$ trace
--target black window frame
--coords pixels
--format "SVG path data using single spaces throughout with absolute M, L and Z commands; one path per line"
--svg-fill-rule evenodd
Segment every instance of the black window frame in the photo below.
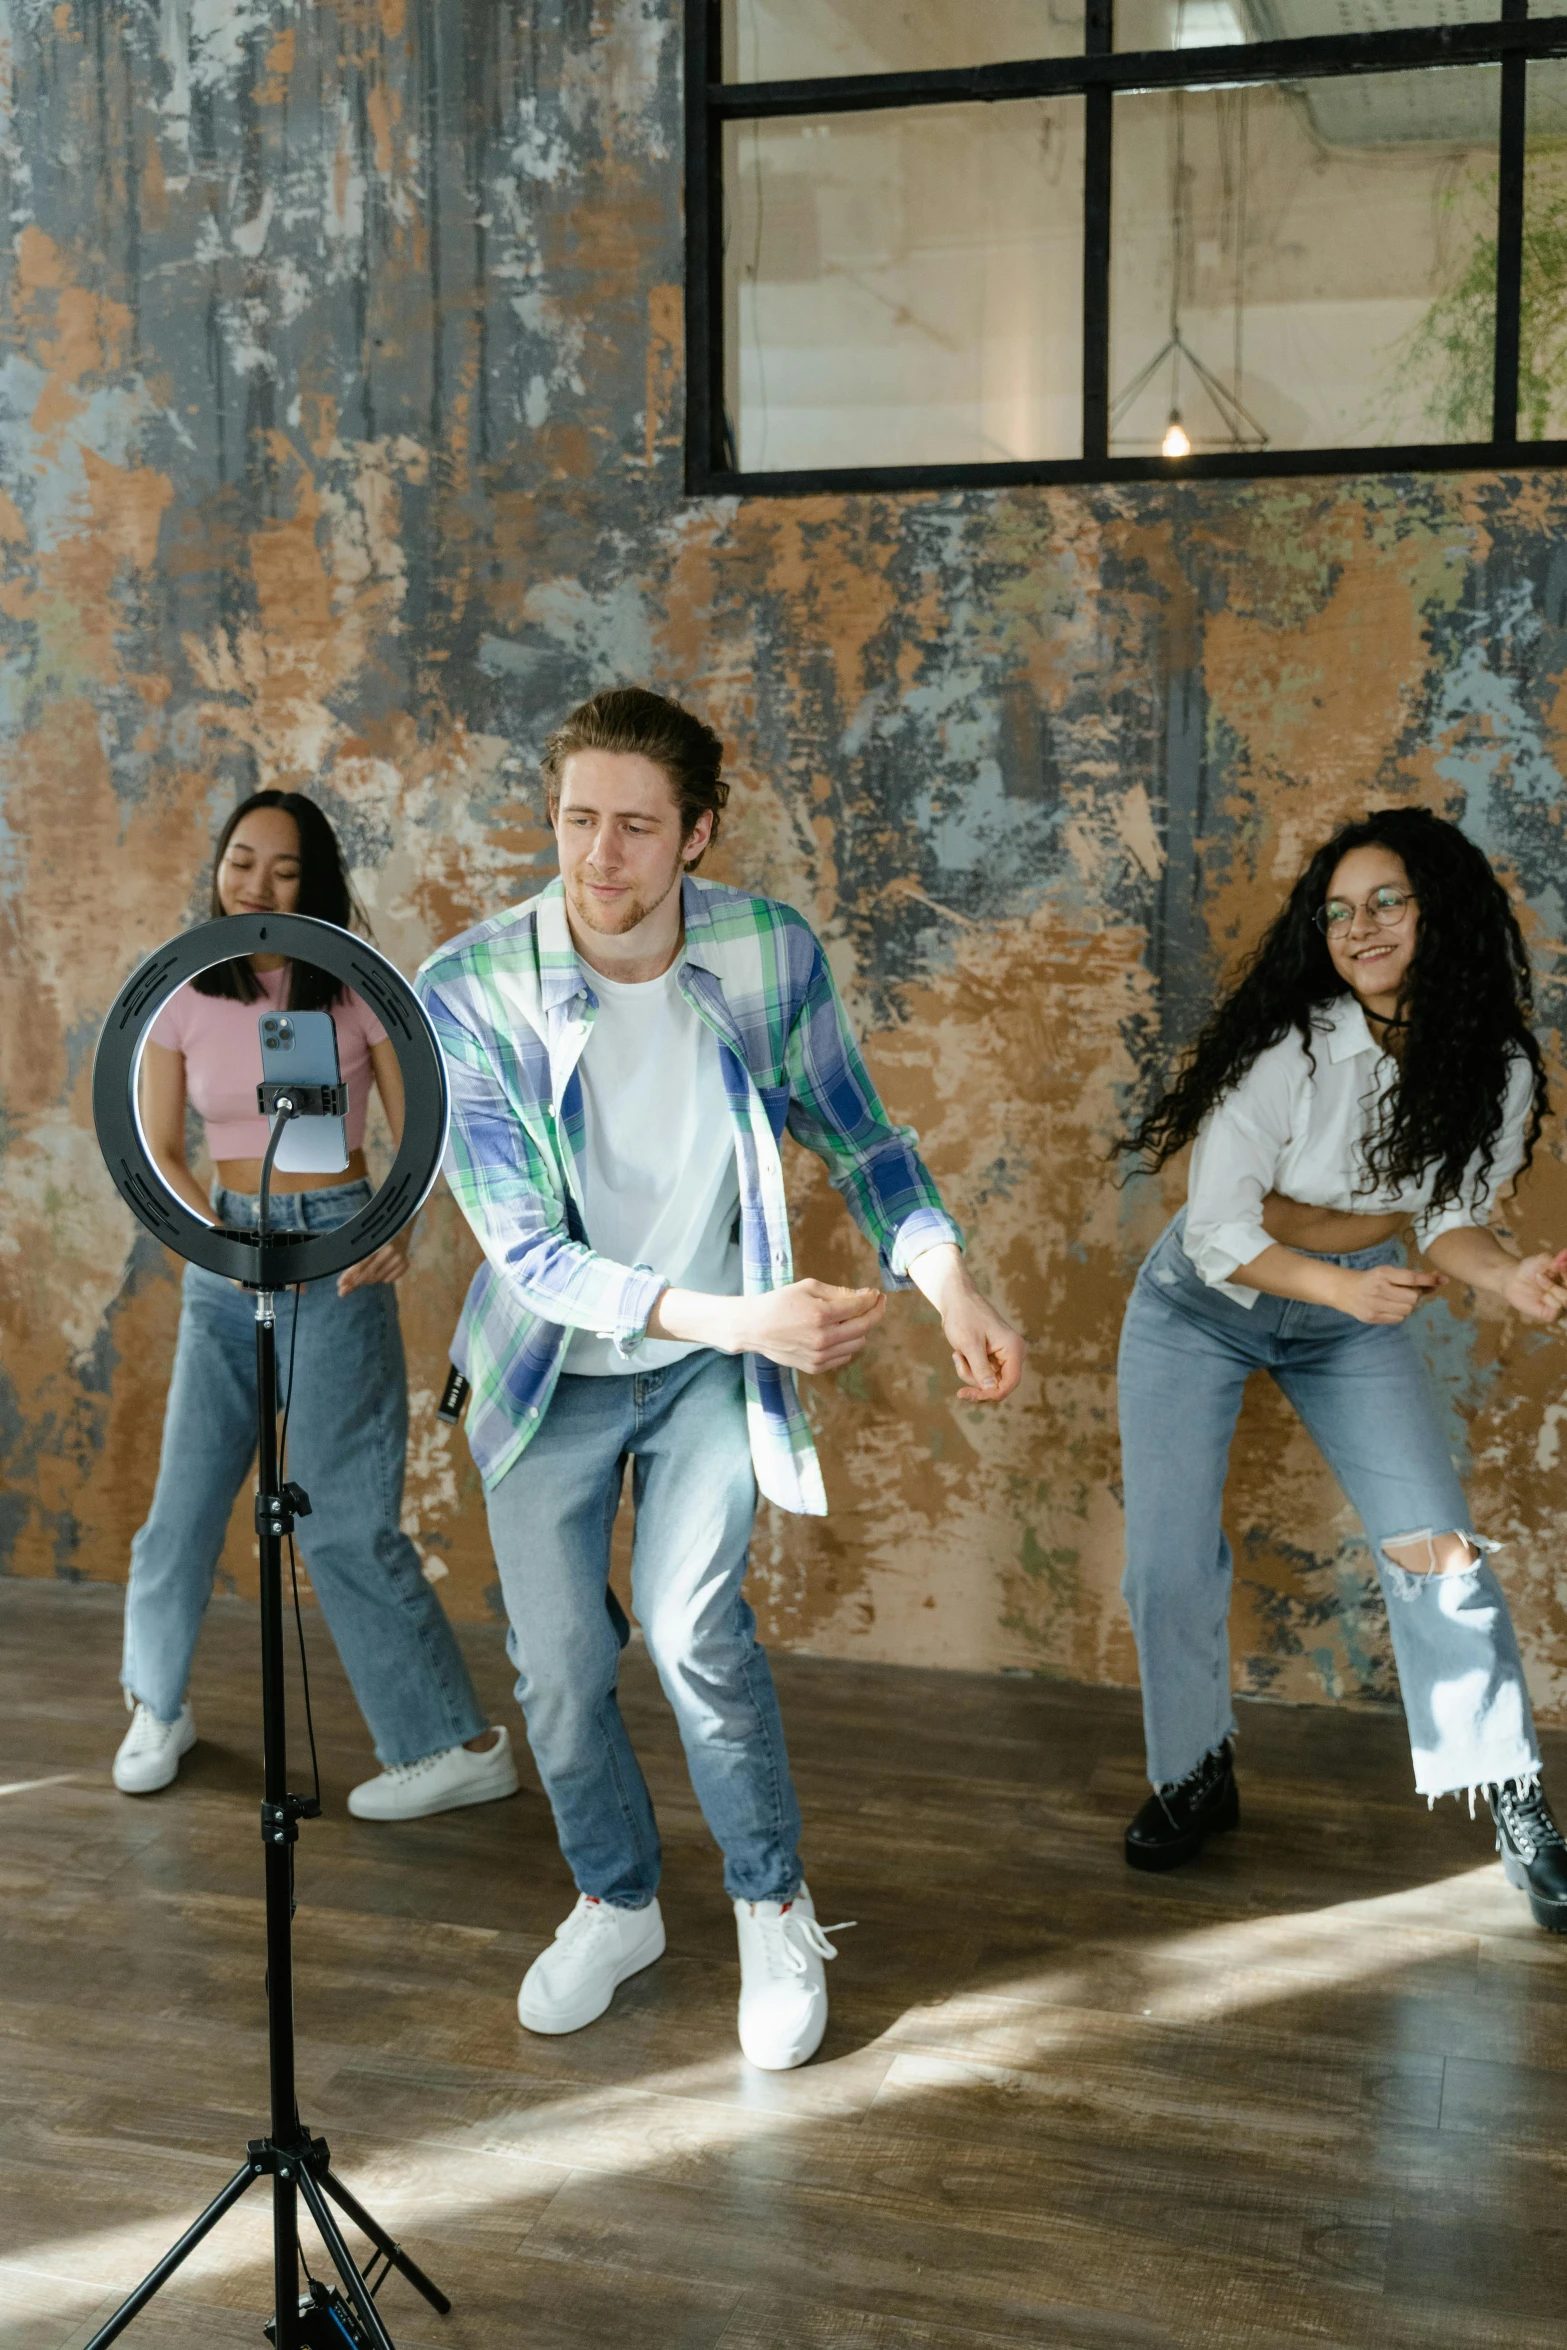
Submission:
M 1528 69 L 1531 61 L 1567 55 L 1567 15 L 1530 19 L 1527 0 L 1500 0 L 1500 15 L 1488 21 L 1176 50 L 1116 52 L 1112 0 L 1086 0 L 1085 48 L 1077 55 L 932 71 L 726 84 L 722 79 L 722 0 L 685 0 L 686 488 L 691 495 L 793 496 L 840 492 L 1078 483 L 1267 478 L 1294 475 L 1532 469 L 1567 464 L 1567 440 L 1517 439 Z M 1261 84 L 1464 64 L 1501 66 L 1492 436 L 1488 440 L 1288 450 L 1195 451 L 1184 458 L 1112 454 L 1109 446 L 1112 115 L 1117 92 Z M 724 376 L 723 130 L 729 122 L 876 111 L 906 106 L 1082 95 L 1085 105 L 1082 457 L 1063 459 L 742 472 L 731 459 Z

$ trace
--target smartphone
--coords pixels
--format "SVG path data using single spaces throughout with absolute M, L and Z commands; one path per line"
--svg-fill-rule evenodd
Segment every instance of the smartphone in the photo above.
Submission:
M 340 1084 L 336 1031 L 329 1011 L 269 1011 L 258 1018 L 263 1082 L 293 1082 L 301 1085 L 336 1086 Z M 308 1115 L 288 1121 L 273 1164 L 280 1170 L 293 1173 L 341 1173 L 349 1164 L 344 1118 L 337 1115 Z

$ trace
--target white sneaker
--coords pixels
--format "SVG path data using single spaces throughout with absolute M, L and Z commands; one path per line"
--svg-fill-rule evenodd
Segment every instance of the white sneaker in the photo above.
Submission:
M 180 1759 L 196 1744 L 196 1733 L 192 1709 L 186 1701 L 176 1722 L 162 1723 L 143 1702 L 133 1702 L 127 1692 L 126 1704 L 132 1709 L 132 1722 L 116 1753 L 112 1767 L 113 1784 L 126 1794 L 145 1794 L 162 1789 L 176 1780 Z
M 536 2034 L 563 2034 L 578 2030 L 605 2012 L 619 1983 L 657 1960 L 665 1950 L 665 1933 L 657 1899 L 640 1909 L 624 1909 L 582 1894 L 550 1945 L 531 1965 L 519 1990 L 517 2006 L 520 2023 Z
M 735 1901 L 742 1983 L 739 2007 L 739 2038 L 745 2058 L 761 2069 L 784 2070 L 801 2066 L 817 2051 L 826 2029 L 828 2005 L 823 1962 L 838 1955 L 827 1934 L 847 1930 L 850 1920 L 824 1930 L 817 1921 L 808 1888 L 803 1884 L 791 1903 Z
M 356 1817 L 380 1821 L 417 1819 L 456 1808 L 507 1798 L 518 1791 L 518 1777 L 507 1728 L 499 1725 L 493 1746 L 480 1752 L 458 1744 L 405 1765 L 389 1767 L 378 1776 L 350 1790 L 347 1809 Z

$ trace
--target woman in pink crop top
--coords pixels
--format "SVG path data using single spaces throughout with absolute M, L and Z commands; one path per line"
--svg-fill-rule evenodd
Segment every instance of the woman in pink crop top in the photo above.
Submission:
M 371 1083 L 380 1094 L 395 1142 L 400 1137 L 404 1105 L 399 1063 L 382 1027 L 362 999 L 324 973 L 265 955 L 208 970 L 176 992 L 152 1025 L 140 1080 L 142 1116 L 152 1154 L 168 1186 L 201 1217 L 210 1215 L 210 1202 L 186 1160 L 186 1102 L 200 1113 L 220 1189 L 246 1197 L 257 1194 L 269 1123 L 256 1111 L 256 1087 L 263 1077 L 257 1015 L 268 1008 L 330 1009 L 337 1035 L 340 1074 L 350 1093 L 346 1129 L 350 1164 L 339 1174 L 303 1174 L 274 1169 L 270 1190 L 274 1196 L 366 1184 L 369 1177 L 363 1147 Z M 309 910 L 301 906 L 303 863 L 300 817 L 288 808 L 245 804 L 221 844 L 214 885 L 214 914 Z M 300 799 L 320 827 L 316 860 L 324 869 L 324 894 L 334 905 L 322 918 L 348 923 L 349 897 L 335 835 L 319 809 L 302 795 L 258 794 L 256 800 Z M 340 1295 L 366 1283 L 397 1281 L 408 1268 L 407 1230 L 338 1278 Z M 342 885 L 333 889 L 333 864 Z
M 291 1295 L 283 1350 L 293 1358 L 289 1467 L 313 1505 L 302 1536 L 312 1582 L 384 1768 L 347 1799 L 358 1817 L 404 1819 L 511 1794 L 518 1783 L 506 1730 L 487 1727 L 458 1646 L 401 1519 L 407 1428 L 406 1379 L 394 1285 L 408 1267 L 406 1234 L 337 1278 L 305 1284 Z M 254 1109 L 261 1065 L 258 1019 L 268 1008 L 328 1009 L 336 1026 L 341 1074 L 349 1093 L 349 1165 L 340 1175 L 273 1172 L 272 1222 L 298 1231 L 328 1230 L 353 1218 L 372 1196 L 363 1148 L 370 1087 L 378 1089 L 395 1140 L 401 1134 L 403 1094 L 395 1052 L 365 1002 L 324 972 L 261 955 L 210 969 L 176 993 L 152 1027 L 142 1063 L 142 1113 L 150 1149 L 165 1181 L 193 1211 L 233 1226 L 254 1226 L 267 1123 Z M 253 1304 L 237 1285 L 188 1264 L 153 1510 L 132 1544 L 122 1679 L 133 1720 L 114 1762 L 115 1785 L 137 1795 L 169 1785 L 196 1737 L 186 1680 L 234 1504 L 252 1463 L 255 1421 Z M 217 843 L 211 913 L 298 912 L 348 927 L 351 907 L 346 870 L 330 821 L 307 796 L 273 790 L 256 793 L 232 813 Z M 201 1115 L 217 1177 L 210 1204 L 186 1158 L 186 1104 Z

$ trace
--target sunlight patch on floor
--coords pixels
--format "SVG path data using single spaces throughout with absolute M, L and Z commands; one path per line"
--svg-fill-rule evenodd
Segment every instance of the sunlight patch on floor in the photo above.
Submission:
M 1309 1990 L 1354 1989 L 1458 1953 L 1495 1922 L 1500 1875 L 1494 1864 L 1428 1884 L 1310 1911 L 1236 1919 L 1151 1941 L 1108 1943 L 1098 1956 L 1010 1972 L 993 1984 L 909 2009 L 876 2041 L 800 2075 L 802 2088 L 874 2049 L 903 2057 L 987 2058 L 998 2030 L 1025 2030 L 1028 2045 L 1011 2062 L 1096 2044 L 1143 2016 L 1164 2024 L 1209 2025 Z M 367 2204 L 418 2251 L 418 2214 L 439 2227 L 517 2206 L 518 2223 L 536 2221 L 572 2168 L 623 2177 L 734 2151 L 769 2131 L 857 2126 L 861 2109 L 846 2116 L 802 2098 L 791 2106 L 785 2076 L 752 2075 L 729 2051 L 701 2062 L 642 2072 L 635 2079 L 551 2096 L 548 2078 L 530 2079 L 518 2104 L 471 2123 L 433 2121 L 428 2136 L 401 2139 L 368 2156 L 359 2145 L 342 2155 L 344 2176 Z M 155 2217 L 10 2248 L 5 2266 L 58 2284 L 85 2311 L 113 2289 L 127 2290 L 194 2215 L 184 2200 Z M 181 2283 L 255 2275 L 258 2304 L 266 2298 L 269 2196 L 259 2188 L 186 2263 Z M 874 2098 L 878 2107 L 917 2101 L 929 2092 L 916 2062 L 883 2078 Z M 646 2106 L 646 2128 L 627 2131 L 627 2097 Z M 1106 1970 L 1125 1969 L 1116 2001 L 1105 2004 Z M 369 2118 L 333 2132 L 363 2140 L 376 2128 Z
M 1306 1983 L 1318 1988 L 1343 1988 L 1397 1975 L 1420 1965 L 1461 1955 L 1480 1936 L 1528 1920 L 1494 1862 L 1431 1883 L 1309 1911 L 1267 1914 L 1128 1945 L 1121 1941 L 1067 1963 L 1013 1973 L 926 2011 L 947 2016 L 960 2001 L 1011 2000 L 1029 2004 L 1104 2011 L 1107 1970 L 1123 1970 L 1128 1986 L 1120 2012 L 1140 2012 L 1132 1988 L 1141 1993 L 1141 2013 L 1166 2023 L 1215 2022 L 1299 1993 Z

